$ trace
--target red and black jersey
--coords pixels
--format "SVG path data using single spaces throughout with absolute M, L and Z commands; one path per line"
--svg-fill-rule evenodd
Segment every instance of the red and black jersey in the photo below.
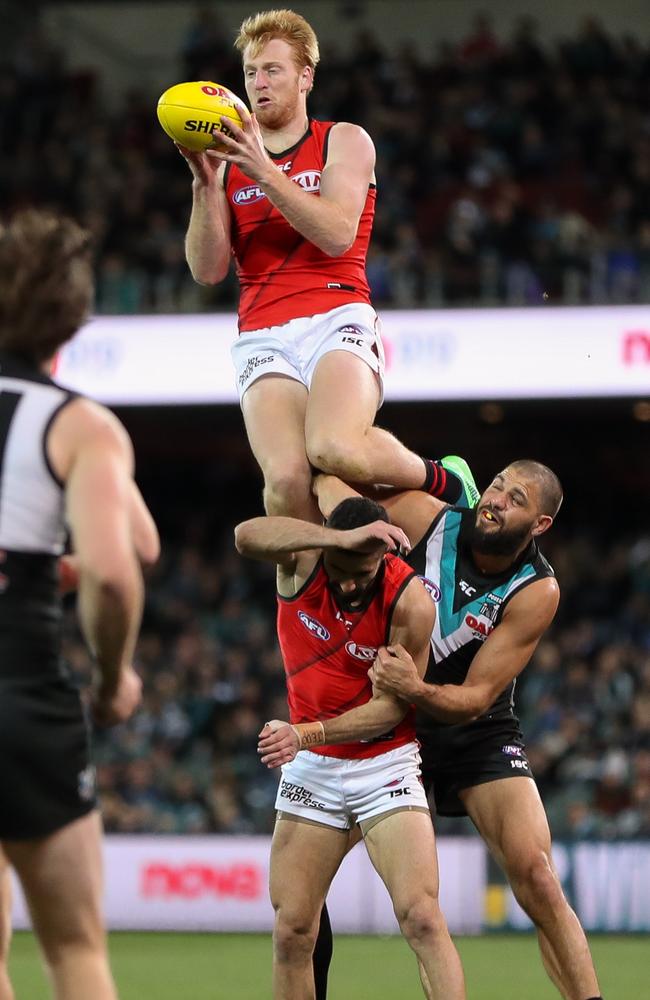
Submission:
M 294 229 L 253 180 L 233 164 L 228 164 L 224 176 L 224 186 L 231 214 L 231 238 L 240 284 L 239 325 L 240 333 L 283 324 L 292 319 L 319 314 L 351 302 L 370 303 L 370 294 L 365 272 L 367 251 L 373 222 L 376 190 L 374 185 L 370 185 L 354 243 L 348 251 L 339 257 L 330 257 Z M 313 196 L 319 197 L 321 173 L 326 162 L 330 130 L 335 123 L 310 120 L 307 132 L 293 147 L 279 154 L 269 154 L 279 169 Z
M 414 573 L 400 558 L 387 553 L 377 579 L 364 606 L 354 611 L 341 610 L 331 589 L 321 559 L 299 592 L 291 599 L 278 595 L 277 630 L 286 673 L 290 719 L 293 724 L 332 718 L 369 701 L 372 696 L 372 686 L 367 675 L 380 647 L 388 642 L 393 612 L 399 598 Z M 311 748 L 313 752 L 341 758 L 369 758 L 415 740 L 413 712 L 409 711 L 406 716 L 392 732 L 373 740 Z

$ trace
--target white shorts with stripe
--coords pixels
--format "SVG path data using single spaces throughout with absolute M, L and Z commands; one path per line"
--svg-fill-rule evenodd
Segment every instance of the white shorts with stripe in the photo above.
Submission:
M 356 824 L 404 808 L 428 811 L 428 802 L 420 777 L 420 756 L 417 743 L 413 742 L 371 758 L 361 759 L 341 759 L 301 750 L 294 760 L 282 767 L 282 775 L 275 803 L 276 809 L 284 813 L 342 830 L 350 829 Z
M 383 398 L 384 354 L 379 331 L 379 320 L 373 308 L 366 303 L 350 303 L 321 314 L 293 319 L 284 324 L 241 334 L 232 346 L 231 351 L 240 401 L 248 388 L 260 377 L 271 374 L 288 376 L 302 383 L 309 389 L 315 368 L 321 358 L 331 351 L 342 350 L 360 357 L 378 377 L 380 392 L 380 403 Z

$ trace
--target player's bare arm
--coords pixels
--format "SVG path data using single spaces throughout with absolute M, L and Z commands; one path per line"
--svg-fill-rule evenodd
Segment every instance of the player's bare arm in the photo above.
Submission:
M 133 455 L 128 435 L 109 411 L 86 400 L 78 400 L 66 407 L 55 420 L 48 439 L 48 453 L 54 469 L 65 483 L 66 517 L 70 528 L 79 571 L 78 607 L 81 629 L 96 659 L 98 674 L 94 699 L 96 713 L 101 722 L 112 723 L 128 718 L 140 700 L 140 682 L 131 665 L 142 613 L 143 595 L 142 575 L 134 542 L 131 506 L 133 498 Z
M 351 247 L 356 237 L 359 220 L 365 204 L 369 185 L 374 180 L 375 151 L 372 141 L 366 132 L 358 126 L 348 123 L 337 123 L 330 132 L 328 158 L 322 172 L 319 196 L 306 192 L 278 169 L 264 147 L 264 141 L 259 124 L 254 115 L 246 118 L 241 129 L 229 121 L 228 127 L 233 137 L 220 136 L 226 153 L 208 151 L 205 156 L 220 157 L 239 166 L 242 171 L 253 179 L 290 224 L 304 237 L 329 256 L 339 257 Z
M 410 703 L 373 685 L 372 697 L 368 702 L 332 719 L 292 725 L 276 720 L 266 723 L 260 734 L 258 749 L 263 763 L 271 769 L 293 760 L 300 750 L 317 745 L 331 745 L 363 739 L 372 739 L 395 727 L 404 718 Z M 409 651 L 410 660 L 421 678 L 425 675 L 428 658 L 429 642 L 435 618 L 435 606 L 419 580 L 415 578 L 408 583 L 395 608 L 390 636 L 395 642 L 404 642 Z
M 247 557 L 276 563 L 278 567 L 277 589 L 281 596 L 290 597 L 298 591 L 309 576 L 324 549 L 341 549 L 352 552 L 371 553 L 382 547 L 391 552 L 403 548 L 406 552 L 410 548 L 409 540 L 401 530 L 382 521 L 378 521 L 355 529 L 341 531 L 293 518 L 278 516 L 267 516 L 250 519 L 235 526 L 235 546 L 240 554 Z
M 553 577 L 534 582 L 513 598 L 506 608 L 502 620 L 485 642 L 473 660 L 464 682 L 459 685 L 433 685 L 421 680 L 408 652 L 402 646 L 394 647 L 392 657 L 387 650 L 381 650 L 372 672 L 373 683 L 379 688 L 411 701 L 438 721 L 451 724 L 469 722 L 479 717 L 493 704 L 497 697 L 524 668 L 529 661 L 542 635 L 553 619 L 559 602 L 559 586 Z
M 413 547 L 425 536 L 435 518 L 447 505 L 442 501 L 421 491 L 398 491 L 388 488 L 364 488 L 362 494 L 334 475 L 318 474 L 314 479 L 312 488 L 323 516 L 327 517 L 340 502 L 349 497 L 366 495 L 380 503 L 388 512 L 392 522 L 402 528 L 408 536 Z
M 185 255 L 194 280 L 204 285 L 213 285 L 223 281 L 229 270 L 231 258 L 231 230 L 230 215 L 223 181 L 225 165 L 222 160 L 204 153 L 191 152 L 179 146 L 180 151 L 187 161 L 193 176 L 192 187 L 192 208 L 185 240 Z

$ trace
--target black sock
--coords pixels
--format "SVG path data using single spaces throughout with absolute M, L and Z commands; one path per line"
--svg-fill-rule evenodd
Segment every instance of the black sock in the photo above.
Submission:
M 333 940 L 332 931 L 326 904 L 324 904 L 321 913 L 320 924 L 312 958 L 315 984 L 315 994 L 316 1000 L 326 1000 L 328 972 L 333 952 Z
M 425 479 L 421 489 L 425 492 L 445 502 L 452 504 L 460 499 L 463 489 L 463 485 L 459 477 L 454 473 L 444 468 L 440 462 L 422 457 L 426 472 Z

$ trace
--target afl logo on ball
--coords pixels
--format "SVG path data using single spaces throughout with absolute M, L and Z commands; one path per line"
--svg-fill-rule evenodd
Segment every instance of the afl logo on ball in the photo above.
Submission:
M 327 628 L 303 611 L 298 611 L 298 617 L 306 629 L 324 642 L 330 638 L 330 633 Z
M 378 651 L 377 648 L 368 646 L 360 645 L 350 640 L 345 647 L 346 651 L 352 656 L 360 660 L 367 662 L 374 662 L 377 656 Z

